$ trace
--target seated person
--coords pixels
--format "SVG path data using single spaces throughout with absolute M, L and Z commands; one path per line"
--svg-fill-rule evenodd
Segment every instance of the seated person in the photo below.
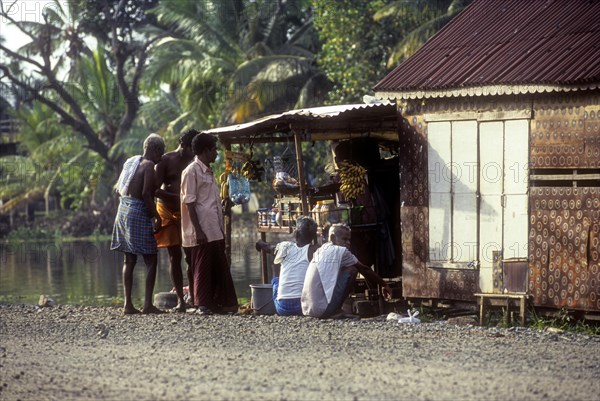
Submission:
M 297 315 L 302 315 L 300 298 L 307 268 L 317 245 L 311 244 L 317 237 L 317 223 L 310 217 L 303 216 L 297 219 L 295 233 L 295 242 L 286 241 L 273 245 L 261 240 L 256 243 L 257 250 L 262 250 L 275 255 L 272 280 L 274 305 L 278 315 L 284 316 Z
M 341 224 L 333 224 L 329 231 L 329 241 L 316 250 L 307 270 L 301 297 L 302 311 L 304 315 L 320 318 L 326 318 L 347 317 L 342 311 L 342 305 L 353 289 L 358 271 L 369 281 L 380 284 L 385 298 L 389 300 L 391 292 L 388 284 L 367 266 L 363 264 L 347 249 L 350 245 L 351 232 L 348 226 Z

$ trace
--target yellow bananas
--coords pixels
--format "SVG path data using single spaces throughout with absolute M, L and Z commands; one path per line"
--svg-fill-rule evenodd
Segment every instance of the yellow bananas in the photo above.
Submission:
M 229 189 L 228 176 L 228 172 L 226 171 L 221 174 L 219 178 L 220 182 L 220 195 L 221 199 L 225 200 L 225 199 L 229 198 Z
M 338 164 L 341 183 L 340 190 L 347 200 L 354 200 L 365 192 L 367 183 L 365 177 L 367 170 L 363 167 L 356 163 L 348 161 L 343 161 Z

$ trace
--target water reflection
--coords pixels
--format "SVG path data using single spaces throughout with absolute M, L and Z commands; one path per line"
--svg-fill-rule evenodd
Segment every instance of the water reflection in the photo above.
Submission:
M 40 293 L 49 295 L 59 304 L 106 305 L 123 298 L 122 273 L 123 255 L 109 250 L 109 241 L 96 242 L 42 243 L 0 244 L 0 300 L 4 301 L 24 303 L 37 303 Z M 249 283 L 261 283 L 260 264 L 260 257 L 253 246 L 258 237 L 251 235 L 232 237 L 232 274 L 238 297 L 250 297 Z M 172 287 L 169 272 L 168 255 L 165 249 L 159 251 L 159 264 L 155 292 L 169 291 Z M 141 307 L 144 289 L 145 266 L 140 256 L 134 272 L 133 296 L 135 305 Z

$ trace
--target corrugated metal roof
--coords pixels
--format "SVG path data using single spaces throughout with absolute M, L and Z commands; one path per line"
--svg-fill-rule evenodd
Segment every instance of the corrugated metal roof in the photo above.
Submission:
M 446 89 L 498 85 L 574 85 L 600 82 L 600 1 L 592 0 L 476 0 L 412 56 L 389 74 L 374 87 L 377 92 L 385 92 Z
M 244 142 L 241 139 L 269 135 L 268 143 L 278 140 L 271 135 L 275 133 L 285 133 L 297 130 L 307 130 L 312 133 L 335 132 L 389 131 L 396 130 L 398 117 L 396 105 L 392 101 L 373 104 L 359 104 L 328 106 L 293 110 L 265 117 L 246 123 L 211 129 L 203 132 L 219 136 L 221 141 L 232 143 Z

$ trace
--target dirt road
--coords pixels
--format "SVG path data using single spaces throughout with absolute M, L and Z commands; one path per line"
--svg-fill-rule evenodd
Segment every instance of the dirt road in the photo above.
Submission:
M 32 306 L 0 305 L 0 400 L 329 400 L 598 400 L 600 392 L 600 340 L 597 336 L 545 333 L 523 328 L 503 329 L 451 325 L 443 321 L 416 325 L 403 325 L 380 318 L 351 321 L 316 320 L 311 318 L 266 316 L 206 316 L 170 314 L 155 316 L 120 316 L 120 309 L 67 306 L 39 309 Z

